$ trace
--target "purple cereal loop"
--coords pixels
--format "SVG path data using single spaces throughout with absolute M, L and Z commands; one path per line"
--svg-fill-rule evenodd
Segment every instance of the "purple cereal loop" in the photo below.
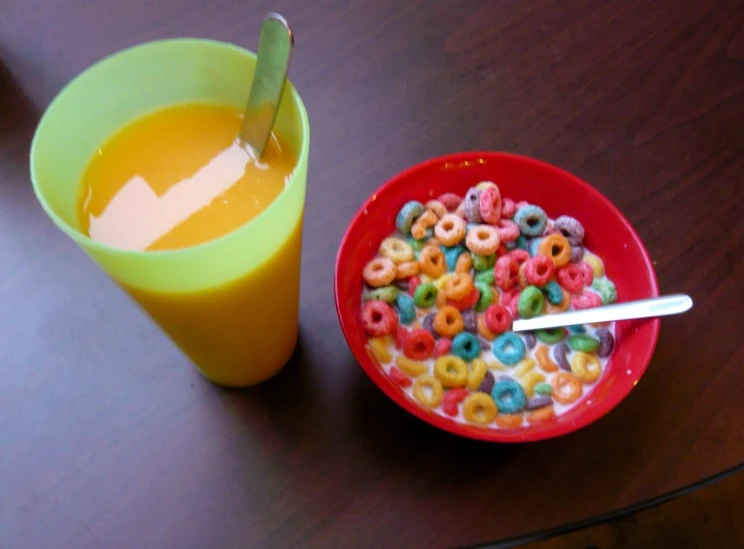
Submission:
M 480 336 L 477 336 L 477 337 L 481 344 L 481 350 L 484 351 L 490 351 L 492 348 L 491 342 Z
M 549 406 L 553 404 L 553 400 L 550 396 L 544 395 L 543 395 L 527 399 L 526 410 L 533 410 Z
M 584 253 L 584 248 L 579 245 L 572 245 L 571 249 L 570 260 L 571 263 L 577 263 L 583 259 Z
M 404 292 L 408 292 L 409 288 L 409 282 L 406 280 L 398 280 L 393 283 L 395 287 Z
M 495 379 L 493 374 L 491 371 L 487 371 L 479 387 L 478 387 L 477 391 L 487 393 L 485 394 L 490 394 L 492 390 L 495 383 Z
M 534 333 L 528 332 L 526 332 L 522 334 L 526 345 L 528 349 L 533 349 L 536 345 L 537 339 Z
M 600 342 L 600 347 L 596 354 L 600 357 L 605 358 L 609 357 L 612 352 L 614 348 L 614 338 L 611 332 L 606 328 L 598 328 L 595 333 Z
M 582 224 L 576 219 L 570 216 L 562 215 L 555 220 L 554 227 L 560 231 L 565 237 L 570 239 L 573 238 L 574 242 L 569 241 L 573 245 L 575 241 L 577 245 L 584 241 L 583 240 L 585 236 L 585 232 Z
M 468 190 L 464 200 L 464 205 L 465 217 L 467 218 L 468 222 L 478 224 L 482 223 L 482 219 L 480 211 L 480 204 L 479 206 L 481 190 L 473 187 Z
M 569 351 L 569 348 L 566 342 L 561 342 L 556 345 L 553 350 L 553 356 L 554 360 L 558 366 L 562 369 L 566 371 L 571 371 L 570 365 L 568 361 L 566 356 Z
M 434 318 L 436 313 L 430 313 L 425 316 L 421 322 L 422 328 L 428 331 L 433 335 L 435 339 L 439 339 L 440 335 L 434 330 L 433 326 Z
M 466 310 L 461 312 L 461 316 L 463 320 L 464 330 L 471 333 L 477 333 L 477 317 L 475 311 L 471 309 Z

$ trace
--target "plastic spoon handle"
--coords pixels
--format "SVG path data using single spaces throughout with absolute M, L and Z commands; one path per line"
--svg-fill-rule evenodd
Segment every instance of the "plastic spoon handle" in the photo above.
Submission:
M 673 294 L 671 295 L 616 304 L 581 310 L 541 316 L 531 319 L 517 320 L 513 322 L 512 331 L 518 332 L 600 322 L 663 316 L 682 313 L 690 309 L 693 305 L 693 300 L 686 294 Z
M 252 149 L 258 159 L 262 157 L 272 131 L 285 85 L 294 41 L 293 34 L 286 20 L 279 14 L 269 12 L 262 25 L 254 75 L 239 137 L 241 141 Z

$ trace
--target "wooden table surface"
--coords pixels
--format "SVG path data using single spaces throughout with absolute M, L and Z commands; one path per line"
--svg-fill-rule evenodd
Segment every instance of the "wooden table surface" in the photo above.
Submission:
M 144 548 L 347 547 L 434 548 L 514 541 L 647 503 L 744 464 L 744 3 L 722 0 L 526 1 L 262 0 L 2 0 L 0 22 L 0 548 Z M 474 149 L 503 150 L 536 157 L 575 173 L 607 195 L 633 223 L 654 260 L 662 293 L 687 292 L 697 303 L 689 314 L 664 319 L 656 352 L 645 376 L 622 404 L 595 424 L 568 436 L 528 445 L 496 445 L 461 439 L 439 431 L 403 412 L 366 378 L 345 344 L 333 306 L 332 273 L 337 247 L 351 215 L 372 190 L 404 168 L 435 155 Z M 296 48 L 290 75 L 305 101 L 312 127 L 302 275 L 301 340 L 291 363 L 273 380 L 245 392 L 219 389 L 204 380 L 163 334 L 45 217 L 32 192 L 28 171 L 29 142 L 42 112 L 67 81 L 99 58 L 132 44 L 165 37 L 202 35 L 256 49 L 260 19 L 268 10 L 283 13 L 295 29 Z

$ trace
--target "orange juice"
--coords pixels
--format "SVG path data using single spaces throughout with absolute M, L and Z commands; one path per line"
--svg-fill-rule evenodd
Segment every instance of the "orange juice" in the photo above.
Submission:
M 298 158 L 274 135 L 260 162 L 236 141 L 243 115 L 232 108 L 201 104 L 191 104 L 165 108 L 130 123 L 101 146 L 85 171 L 78 203 L 79 228 L 94 240 L 112 246 L 131 250 L 155 252 L 195 246 L 225 235 L 250 222 L 274 201 L 290 179 Z M 258 268 L 223 285 L 192 292 L 166 292 L 121 285 L 199 367 L 204 374 L 217 383 L 236 386 L 251 385 L 272 376 L 289 358 L 296 342 L 297 332 L 286 328 L 298 323 L 299 273 L 302 221 L 300 216 L 282 246 Z

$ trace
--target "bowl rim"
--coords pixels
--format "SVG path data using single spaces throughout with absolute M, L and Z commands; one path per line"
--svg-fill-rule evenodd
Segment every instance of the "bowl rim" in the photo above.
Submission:
M 350 243 L 350 234 L 377 196 L 416 173 L 436 165 L 467 161 L 477 157 L 483 157 L 532 164 L 553 173 L 560 178 L 570 179 L 605 205 L 625 227 L 640 251 L 646 268 L 645 272 L 652 291 L 648 297 L 659 297 L 658 281 L 649 253 L 633 226 L 616 206 L 596 188 L 570 172 L 539 159 L 508 152 L 480 150 L 473 150 L 440 155 L 415 164 L 394 175 L 372 192 L 360 206 L 347 225 L 336 255 L 334 271 L 334 296 L 337 315 L 344 337 L 355 359 L 375 385 L 404 410 L 432 426 L 455 435 L 490 442 L 515 443 L 531 442 L 553 438 L 577 431 L 600 419 L 623 401 L 647 370 L 656 347 L 660 329 L 659 317 L 644 319 L 651 327 L 650 340 L 636 360 L 638 364 L 636 381 L 617 390 L 616 397 L 586 409 L 574 422 L 556 425 L 552 429 L 535 432 L 527 426 L 514 430 L 488 428 L 461 423 L 426 409 L 411 401 L 404 392 L 387 379 L 384 373 L 367 352 L 355 348 L 349 338 L 354 322 L 353 314 L 345 311 L 341 303 L 340 281 L 342 277 L 341 266 L 342 255 Z

